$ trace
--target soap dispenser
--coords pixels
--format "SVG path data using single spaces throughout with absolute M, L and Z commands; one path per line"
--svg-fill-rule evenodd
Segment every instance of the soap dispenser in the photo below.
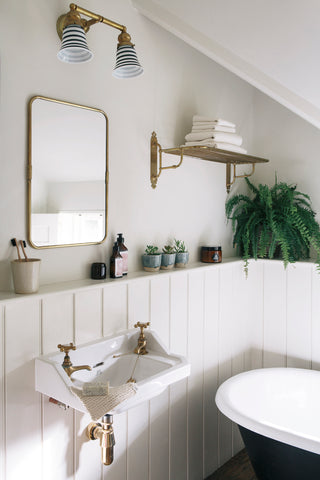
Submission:
M 113 278 L 121 278 L 123 275 L 123 260 L 119 250 L 119 246 L 117 242 L 115 242 L 113 247 L 113 251 L 112 255 L 110 259 L 110 277 Z
M 128 250 L 126 246 L 124 244 L 124 239 L 121 232 L 120 234 L 119 232 L 117 240 L 117 244 L 119 245 L 119 251 L 121 256 L 123 260 L 123 275 L 127 275 L 128 271 Z

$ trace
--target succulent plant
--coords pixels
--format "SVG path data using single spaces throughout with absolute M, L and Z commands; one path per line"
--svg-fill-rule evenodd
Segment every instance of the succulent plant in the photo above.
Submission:
M 187 253 L 187 250 L 184 242 L 180 240 L 175 239 L 174 242 L 174 252 L 177 253 Z
M 148 255 L 158 255 L 161 253 L 157 250 L 159 250 L 157 246 L 149 245 L 148 244 L 145 250 L 145 254 Z

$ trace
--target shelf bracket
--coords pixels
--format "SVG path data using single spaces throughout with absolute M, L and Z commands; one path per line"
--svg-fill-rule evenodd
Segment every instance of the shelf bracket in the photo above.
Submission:
M 226 185 L 227 193 L 231 192 L 230 191 L 231 186 L 234 184 L 236 179 L 243 178 L 247 178 L 253 175 L 255 171 L 255 163 L 251 163 L 251 172 L 248 174 L 237 175 L 236 172 L 236 168 L 237 164 L 228 162 L 226 165 Z M 233 177 L 231 181 L 231 178 L 231 165 L 233 165 Z
M 174 165 L 164 167 L 162 164 L 162 154 L 164 151 L 161 146 L 158 142 L 157 137 L 155 132 L 152 132 L 151 140 L 150 157 L 150 175 L 151 185 L 154 190 L 156 188 L 158 179 L 162 171 L 168 169 L 175 169 L 181 166 L 183 159 L 183 148 L 181 148 L 180 159 L 179 163 Z M 158 166 L 158 150 L 159 152 L 159 169 Z

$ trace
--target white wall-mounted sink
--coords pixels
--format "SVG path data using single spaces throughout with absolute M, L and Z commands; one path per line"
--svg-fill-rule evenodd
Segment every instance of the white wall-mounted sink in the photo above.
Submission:
M 136 394 L 121 403 L 107 413 L 114 414 L 123 412 L 163 392 L 167 386 L 190 375 L 190 365 L 184 357 L 169 352 L 155 333 L 151 330 L 145 331 L 148 354 L 139 356 L 133 352 L 138 342 L 139 332 L 135 330 L 127 330 L 125 332 L 77 347 L 77 351 L 70 351 L 70 356 L 73 366 L 88 365 L 92 367 L 92 371 L 80 370 L 73 373 L 71 377 L 67 375 L 62 366 L 65 353 L 58 352 L 36 358 L 35 364 L 36 384 L 36 390 L 82 412 L 88 413 L 86 408 L 77 396 L 72 393 L 71 388 L 81 389 L 85 383 L 104 383 L 109 382 L 110 387 L 115 387 L 125 384 L 132 376 L 135 380 Z

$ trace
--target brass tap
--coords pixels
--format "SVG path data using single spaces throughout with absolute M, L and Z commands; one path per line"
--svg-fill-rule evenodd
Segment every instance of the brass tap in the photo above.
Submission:
M 92 369 L 89 365 L 73 366 L 69 355 L 69 351 L 72 350 L 76 350 L 76 346 L 73 345 L 73 343 L 68 344 L 70 345 L 66 345 L 58 344 L 57 346 L 60 350 L 60 351 L 65 353 L 64 362 L 63 360 L 62 366 L 69 377 L 76 371 L 83 370 L 85 369 L 91 371 Z
M 146 338 L 144 335 L 144 329 L 146 329 L 150 324 L 150 322 L 144 323 L 136 322 L 138 323 L 134 325 L 134 328 L 140 328 L 140 334 L 138 340 L 138 344 L 134 351 L 137 355 L 144 355 L 148 353 L 147 349 L 146 351 L 146 346 L 147 342 Z
M 87 426 L 87 435 L 90 440 L 100 439 L 101 455 L 102 463 L 105 465 L 110 465 L 113 461 L 114 456 L 113 454 L 114 450 L 115 440 L 113 428 L 112 423 L 113 423 L 113 419 L 112 415 L 107 414 L 102 417 L 102 423 L 92 422 Z

